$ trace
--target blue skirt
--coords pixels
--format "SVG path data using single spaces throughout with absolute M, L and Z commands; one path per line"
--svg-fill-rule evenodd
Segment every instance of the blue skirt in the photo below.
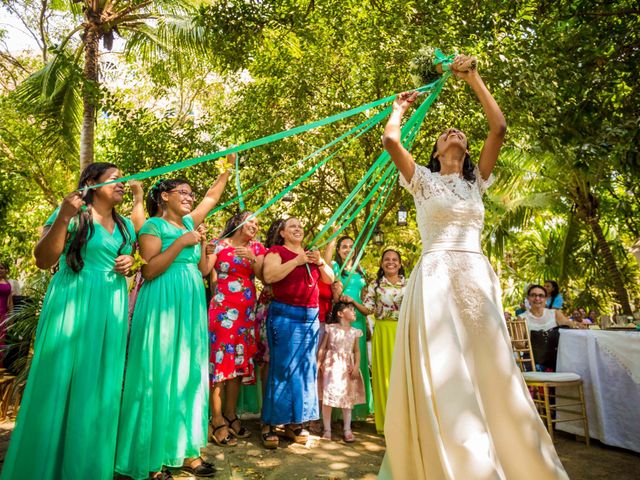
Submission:
M 270 353 L 269 371 L 263 404 L 262 415 L 263 422 L 268 425 L 297 424 L 319 418 L 317 383 L 317 366 L 316 355 L 319 329 L 318 308 L 311 308 L 288 305 L 273 300 L 270 305 L 267 320 L 267 337 Z

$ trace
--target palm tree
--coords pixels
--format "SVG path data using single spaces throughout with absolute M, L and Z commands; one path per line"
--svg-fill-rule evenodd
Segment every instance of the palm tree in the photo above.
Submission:
M 495 258 L 503 258 L 508 247 L 518 242 L 522 252 L 528 252 L 513 261 L 531 265 L 537 262 L 534 279 L 554 277 L 563 282 L 573 275 L 584 275 L 584 269 L 575 260 L 579 250 L 578 243 L 581 235 L 587 234 L 592 237 L 606 272 L 607 284 L 625 315 L 631 315 L 631 307 L 624 277 L 612 248 L 612 238 L 607 236 L 599 206 L 599 197 L 606 188 L 606 184 L 611 175 L 612 163 L 593 162 L 588 166 L 584 160 L 579 162 L 566 150 L 562 156 L 547 154 L 534 155 L 511 151 L 503 155 L 501 174 L 492 194 L 485 239 L 489 254 Z M 545 253 L 553 250 L 553 265 Z M 532 247 L 538 244 L 538 250 Z
M 48 112 L 54 119 L 53 125 L 43 127 L 43 135 L 56 136 L 62 131 L 65 135 L 71 152 L 77 152 L 78 137 L 80 133 L 79 153 L 81 169 L 93 162 L 96 115 L 101 99 L 100 76 L 100 41 L 105 49 L 111 50 L 116 36 L 123 38 L 125 54 L 140 60 L 146 61 L 170 54 L 178 50 L 206 54 L 211 51 L 204 27 L 196 25 L 193 20 L 197 12 L 197 4 L 184 0 L 74 0 L 68 3 L 53 3 L 54 8 L 64 8 L 77 19 L 77 25 L 68 32 L 59 45 L 52 49 L 54 54 L 45 66 L 26 80 L 16 92 L 20 99 L 34 111 L 39 113 Z

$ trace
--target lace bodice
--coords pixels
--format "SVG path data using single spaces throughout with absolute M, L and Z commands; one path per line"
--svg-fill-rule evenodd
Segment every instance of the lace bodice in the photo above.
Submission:
M 446 175 L 431 172 L 426 166 L 416 165 L 414 176 L 409 183 L 400 173 L 400 183 L 413 195 L 417 213 L 417 221 L 423 245 L 423 253 L 452 250 L 482 253 L 480 240 L 484 222 L 484 208 L 481 197 L 493 181 L 493 175 L 487 181 L 483 180 L 476 166 L 476 181 L 472 184 L 456 174 Z

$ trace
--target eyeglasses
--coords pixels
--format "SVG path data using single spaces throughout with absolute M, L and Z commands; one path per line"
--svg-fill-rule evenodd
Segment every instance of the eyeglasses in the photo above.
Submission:
M 182 197 L 187 197 L 194 201 L 195 198 L 195 194 L 192 192 L 184 190 L 171 190 L 167 192 L 170 193 L 177 193 Z
M 546 298 L 546 294 L 537 294 L 531 293 L 533 294 L 529 294 L 529 297 L 534 298 Z

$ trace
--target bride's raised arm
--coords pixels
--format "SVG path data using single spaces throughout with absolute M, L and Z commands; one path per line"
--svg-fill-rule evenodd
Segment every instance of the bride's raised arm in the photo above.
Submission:
M 394 101 L 392 113 L 385 127 L 382 139 L 384 147 L 390 155 L 392 160 L 407 182 L 411 182 L 415 169 L 415 162 L 411 154 L 403 146 L 401 140 L 401 121 L 405 112 L 416 99 L 420 93 L 414 91 L 400 93 Z
M 493 170 L 506 134 L 507 126 L 503 113 L 484 83 L 477 69 L 464 69 L 470 58 L 464 55 L 458 55 L 451 66 L 451 71 L 458 77 L 464 80 L 473 90 L 481 103 L 489 125 L 489 132 L 482 149 L 478 163 L 478 168 L 483 179 L 487 180 Z

